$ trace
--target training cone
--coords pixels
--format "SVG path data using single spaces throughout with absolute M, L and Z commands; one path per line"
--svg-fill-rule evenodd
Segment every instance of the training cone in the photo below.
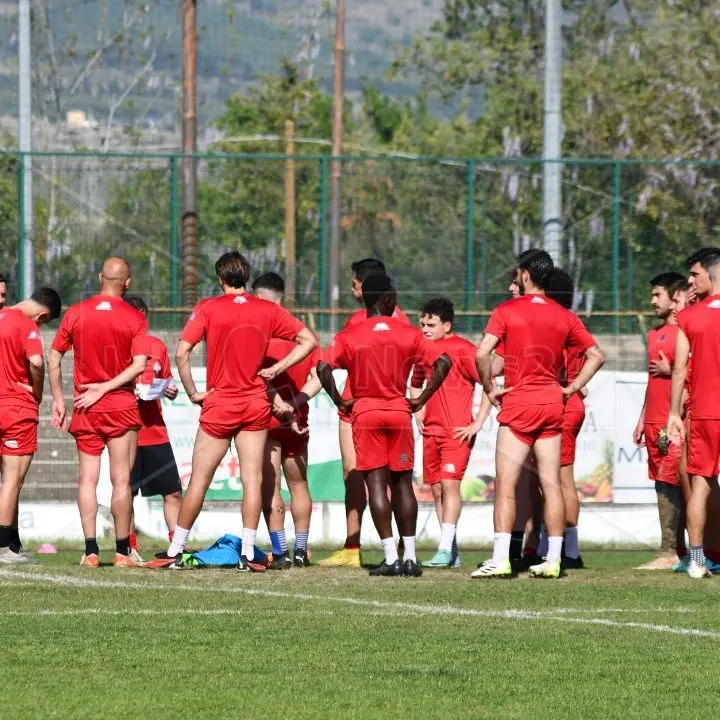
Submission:
M 54 545 L 50 544 L 51 543 L 47 543 L 40 546 L 37 550 L 38 554 L 57 554 L 57 550 Z

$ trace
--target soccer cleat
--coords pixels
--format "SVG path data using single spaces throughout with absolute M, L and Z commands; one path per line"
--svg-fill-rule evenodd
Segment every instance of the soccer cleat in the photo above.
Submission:
M 689 555 L 685 555 L 674 565 L 672 567 L 673 572 L 678 573 L 686 573 L 688 570 L 690 559 Z
M 95 568 L 99 568 L 100 564 L 99 560 L 99 556 L 96 554 L 92 554 L 88 555 L 83 555 L 80 562 L 81 567 Z
M 286 570 L 292 568 L 292 562 L 287 552 L 279 555 L 273 555 L 272 560 L 267 563 L 267 569 L 274 570 Z
M 706 558 L 706 567 L 710 573 L 715 574 L 720 574 L 720 563 L 714 562 L 708 558 Z
M 403 574 L 407 577 L 418 577 L 422 576 L 423 572 L 420 564 L 415 561 L 408 559 L 403 562 Z
M 495 564 L 491 559 L 484 562 L 471 574 L 471 578 L 485 578 L 508 577 L 512 577 L 512 570 L 509 558 L 499 564 Z
M 17 552 L 8 547 L 0 548 L 0 564 L 17 565 L 28 564 L 32 563 L 32 559 L 23 551 Z
M 453 567 L 454 559 L 450 551 L 442 550 L 438 550 L 431 560 L 424 562 L 423 566 L 427 567 L 442 568 Z
M 265 565 L 255 562 L 250 560 L 242 555 L 236 567 L 237 572 L 250 573 L 250 572 L 257 573 L 265 572 L 267 568 Z
M 532 577 L 547 578 L 559 578 L 561 573 L 561 565 L 560 561 L 548 561 L 547 558 L 544 562 L 538 565 L 534 565 L 529 568 L 529 572 Z
M 369 576 L 399 576 L 404 574 L 404 565 L 398 558 L 393 564 L 388 564 L 384 561 L 378 566 L 369 571 Z
M 295 549 L 294 554 L 293 563 L 295 567 L 306 567 L 310 566 L 310 559 L 309 554 L 307 550 L 299 549 Z
M 639 570 L 668 570 L 673 568 L 678 564 L 679 560 L 676 555 L 660 555 L 653 560 L 635 568 Z
M 708 578 L 712 577 L 711 573 L 705 565 L 700 565 L 694 562 L 695 561 L 690 561 L 688 568 L 687 573 L 690 578 L 697 579 Z
M 361 568 L 361 554 L 359 548 L 349 549 L 344 548 L 335 552 L 328 558 L 319 561 L 316 565 L 323 567 L 336 567 L 357 568 Z
M 141 557 L 138 561 L 132 554 L 128 555 L 124 555 L 119 553 L 115 553 L 114 559 L 113 563 L 114 567 L 137 568 L 141 568 L 145 566 Z
M 561 568 L 567 570 L 580 570 L 585 569 L 585 566 L 582 557 L 573 558 L 563 555 L 561 558 Z

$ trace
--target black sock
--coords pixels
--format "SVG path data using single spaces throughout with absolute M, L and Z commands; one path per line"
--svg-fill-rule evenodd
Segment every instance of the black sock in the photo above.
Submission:
M 12 539 L 12 527 L 0 525 L 0 548 L 5 548 L 10 546 Z
M 9 545 L 10 549 L 14 552 L 19 553 L 23 550 L 23 546 L 19 536 L 19 532 L 17 527 L 11 527 L 11 541 Z
M 511 533 L 510 546 L 510 551 L 509 556 L 511 560 L 518 560 L 522 558 L 522 553 L 524 537 L 524 531 L 514 531 Z
M 99 547 L 95 537 L 90 538 L 85 538 L 85 555 L 88 556 L 94 554 L 99 556 Z
M 131 552 L 129 537 L 124 538 L 116 540 L 116 553 L 125 556 L 129 556 Z

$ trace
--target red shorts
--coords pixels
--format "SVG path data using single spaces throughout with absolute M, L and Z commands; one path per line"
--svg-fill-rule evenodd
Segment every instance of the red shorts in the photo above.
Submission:
M 210 436 L 219 439 L 232 439 L 239 431 L 261 431 L 269 428 L 271 419 L 271 407 L 266 395 L 258 395 L 245 399 L 238 399 L 210 402 L 206 401 L 203 405 L 200 416 L 200 427 Z
M 37 451 L 38 421 L 38 409 L 23 406 L 5 406 L 0 412 L 0 455 L 11 456 L 21 456 L 32 455 Z
M 75 439 L 78 451 L 91 456 L 100 456 L 110 439 L 119 437 L 131 430 L 138 430 L 141 425 L 141 421 L 137 405 L 136 407 L 117 410 L 110 412 L 73 412 L 69 428 L 69 432 Z
M 720 419 L 700 419 L 692 418 L 689 428 L 687 443 L 687 474 L 705 477 L 715 477 L 718 473 L 718 458 L 720 458 Z
M 644 429 L 648 459 L 648 475 L 650 480 L 675 485 L 680 484 L 678 475 L 683 446 L 670 443 L 668 447 L 668 454 L 664 456 L 659 452 L 657 444 L 658 433 L 666 425 L 646 423 Z
M 282 458 L 289 458 L 302 456 L 307 453 L 309 441 L 309 434 L 300 435 L 289 428 L 280 426 L 271 429 L 268 434 L 268 439 L 276 442 L 280 445 L 281 451 Z
M 472 444 L 457 441 L 453 438 L 434 436 L 423 436 L 423 484 L 434 485 L 445 479 L 461 481 L 467 468 L 472 450 Z
M 566 408 L 564 413 L 563 420 L 561 448 L 561 466 L 569 466 L 575 463 L 577 439 L 585 419 L 585 413 L 584 408 L 581 410 L 569 410 Z
M 414 469 L 414 435 L 411 416 L 408 412 L 392 410 L 368 410 L 353 418 L 352 428 L 357 460 L 356 469 L 364 472 L 387 466 L 393 471 L 401 472 Z
M 348 414 L 340 410 L 338 410 L 338 417 L 340 421 L 349 424 L 353 423 L 352 422 L 352 418 L 351 414 Z
M 502 408 L 497 418 L 500 426 L 507 426 L 517 438 L 527 445 L 532 447 L 537 440 L 553 437 L 561 434 L 563 429 L 564 407 L 563 403 L 554 403 L 546 405 L 530 405 Z

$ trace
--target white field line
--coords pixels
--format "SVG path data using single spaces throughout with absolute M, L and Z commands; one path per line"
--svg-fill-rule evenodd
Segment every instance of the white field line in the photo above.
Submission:
M 0 570 L 0 578 L 26 580 L 40 584 L 105 589 L 155 590 L 206 593 L 233 594 L 294 600 L 301 600 L 343 604 L 369 608 L 375 611 L 394 611 L 400 614 L 491 618 L 517 620 L 543 620 L 582 625 L 593 625 L 626 629 L 634 629 L 674 635 L 699 637 L 720 640 L 720 631 L 716 631 L 631 621 L 618 621 L 595 617 L 575 617 L 565 614 L 574 611 L 568 607 L 545 611 L 511 609 L 505 610 L 486 610 L 445 605 L 404 603 L 338 596 L 327 596 L 266 590 L 236 586 L 187 585 L 101 580 L 72 576 L 22 572 L 11 570 Z M 90 609 L 67 611 L 76 614 L 130 614 L 119 610 Z M 171 616 L 176 614 L 176 610 L 153 611 Z M 0 612 L 0 616 L 10 616 L 21 611 Z M 44 611 L 28 612 L 28 616 L 42 616 Z M 224 609 L 217 614 L 229 614 Z M 211 609 L 201 612 L 212 613 Z

